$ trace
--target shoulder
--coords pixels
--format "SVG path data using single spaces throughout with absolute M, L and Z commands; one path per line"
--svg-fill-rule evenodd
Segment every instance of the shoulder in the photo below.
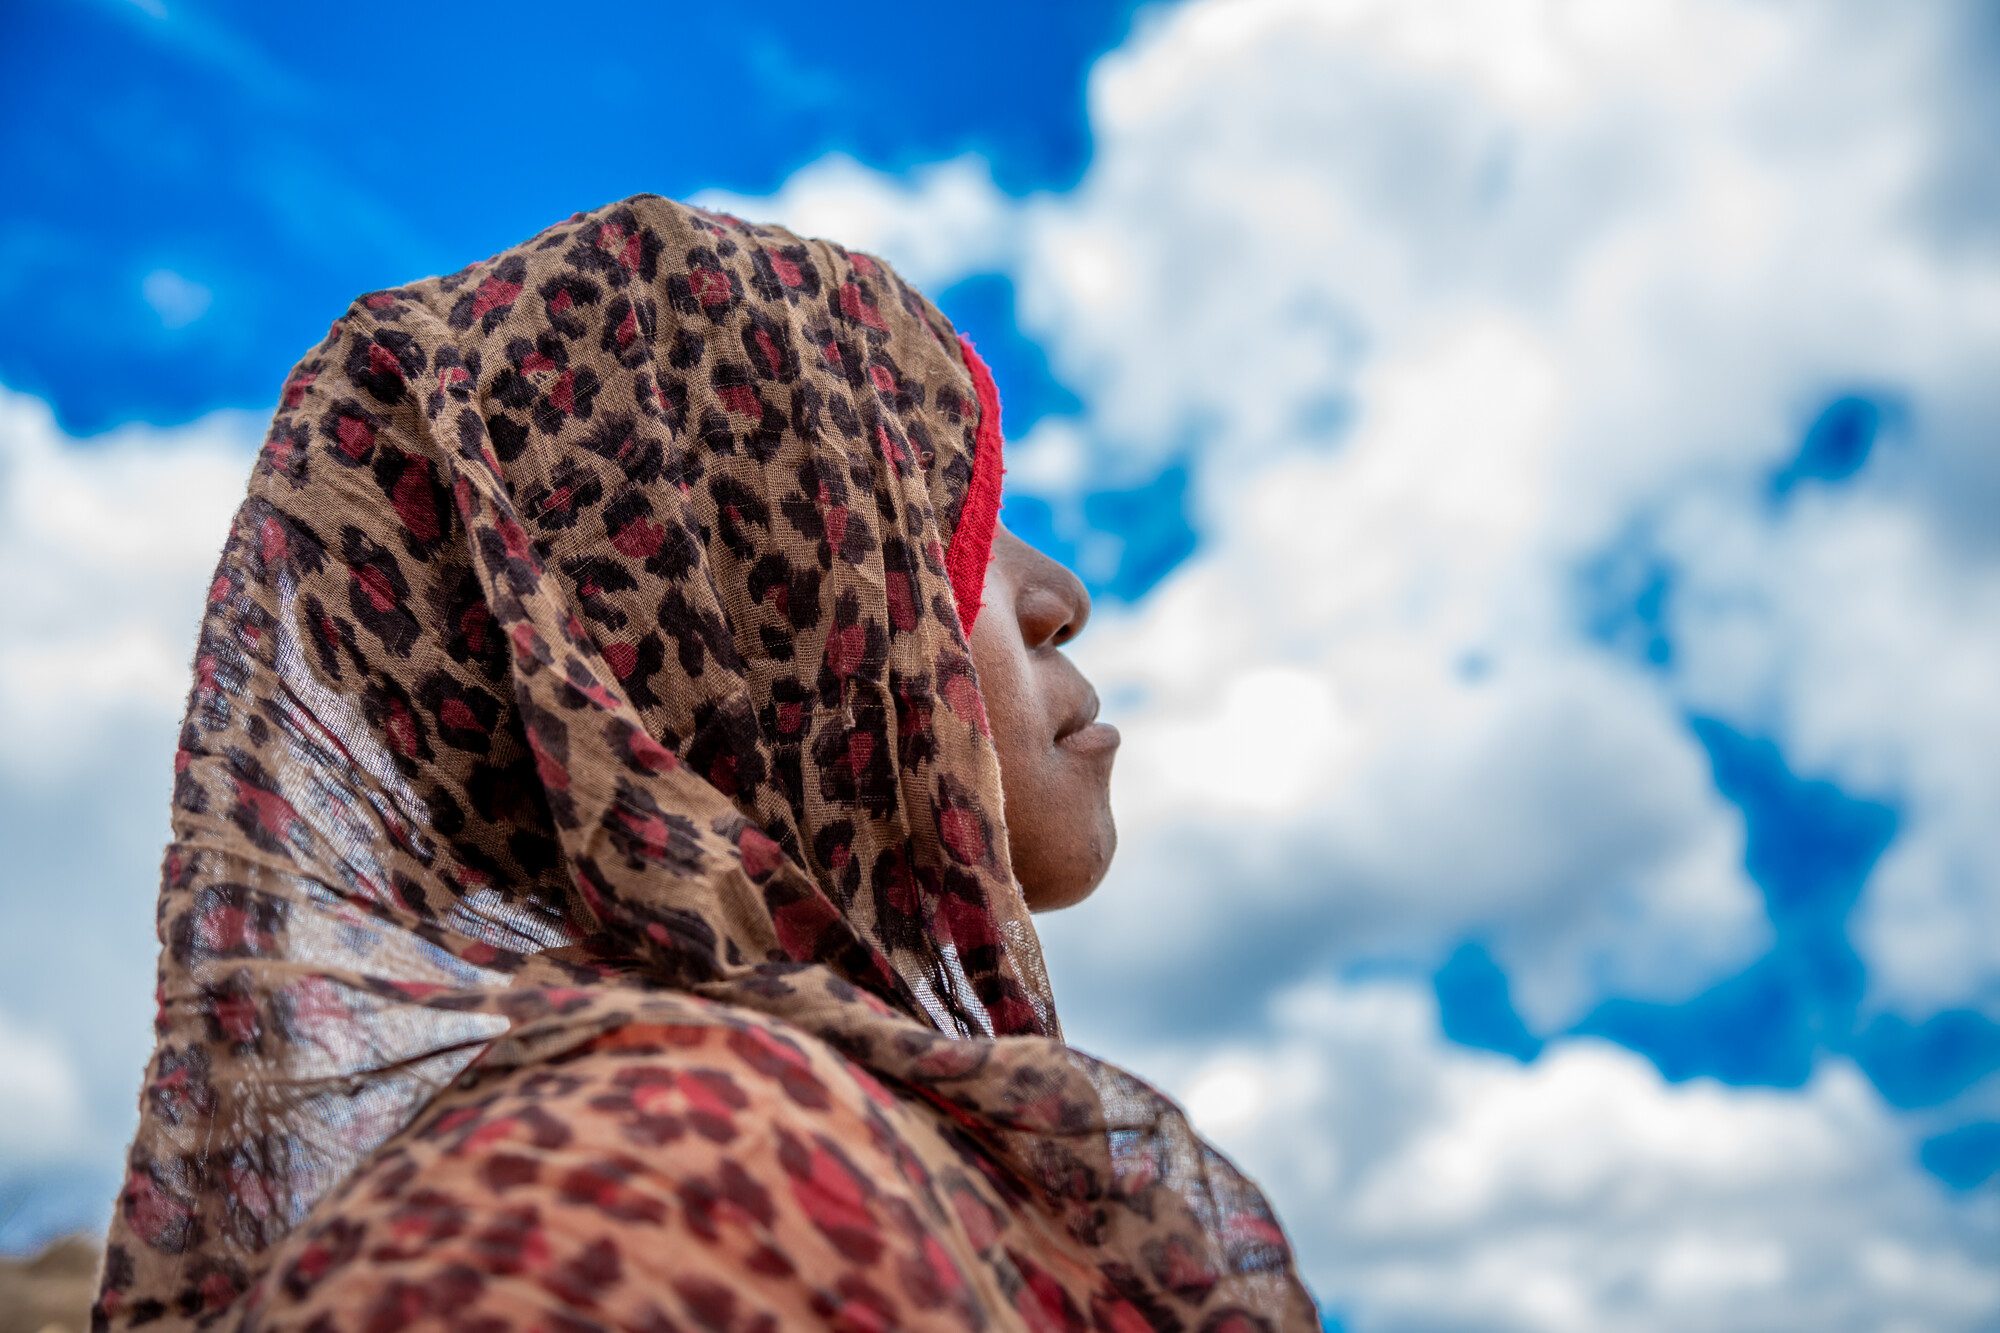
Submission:
M 400 1323 L 491 1312 L 496 1330 L 579 1315 L 618 1327 L 710 1326 L 727 1309 L 727 1326 L 805 1327 L 863 1315 L 885 1326 L 958 1327 L 974 1306 L 976 1255 L 921 1171 L 935 1145 L 913 1146 L 885 1088 L 816 1041 L 774 1022 L 737 1019 L 628 1023 L 543 1060 L 463 1078 L 286 1241 L 259 1301 L 284 1324 L 394 1316 Z

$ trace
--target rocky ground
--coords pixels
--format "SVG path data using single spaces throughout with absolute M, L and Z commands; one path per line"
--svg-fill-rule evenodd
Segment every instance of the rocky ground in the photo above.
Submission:
M 0 1333 L 80 1333 L 88 1327 L 88 1309 L 94 1290 L 98 1252 L 95 1244 L 78 1236 L 56 1240 L 33 1256 L 0 1256 Z

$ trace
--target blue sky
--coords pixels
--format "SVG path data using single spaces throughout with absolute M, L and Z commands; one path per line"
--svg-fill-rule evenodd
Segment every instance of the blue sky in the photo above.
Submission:
M 1129 736 L 1118 779 L 1121 860 L 1096 899 L 1042 923 L 1071 1038 L 1164 1084 L 1270 1187 L 1333 1323 L 1354 1329 L 1477 1328 L 1872 1327 L 1893 1311 L 1969 1329 L 2000 1315 L 2000 836 L 2000 698 L 2000 468 L 1990 367 L 2000 347 L 1998 30 L 1990 7 L 1563 0 L 882 6 L 833 22 L 822 7 L 580 12 L 553 26 L 514 8 L 349 7 L 337 22 L 278 5 L 31 4 L 0 58 L 9 195 L 0 224 L 0 338 L 0 575 L 22 592 L 0 659 L 0 1056 L 22 1074 L 0 1112 L 0 1244 L 103 1219 L 146 1045 L 154 888 L 172 743 L 200 589 L 284 371 L 356 292 L 462 266 L 577 209 L 642 190 L 698 199 L 887 254 L 989 353 L 1007 405 L 1009 525 L 1082 572 L 1100 606 L 1076 652 Z
M 54 403 L 63 428 L 87 435 L 124 421 L 182 422 L 220 405 L 254 406 L 348 296 L 387 281 L 457 268 L 583 206 L 646 190 L 678 197 L 708 187 L 768 193 L 797 166 L 837 150 L 889 171 L 973 150 L 988 160 L 1000 187 L 1015 192 L 1072 185 L 1090 159 L 1082 80 L 1092 59 L 1124 33 L 1129 6 L 1049 3 L 1017 9 L 892 4 L 865 21 L 829 22 L 820 7 L 774 3 L 746 11 L 645 4 L 555 24 L 497 7 L 477 19 L 456 6 L 350 6 L 337 19 L 292 5 L 28 5 L 0 61 L 7 107 L 0 125 L 12 182 L 2 280 L 10 308 L 35 303 L 44 315 L 0 339 L 0 378 Z

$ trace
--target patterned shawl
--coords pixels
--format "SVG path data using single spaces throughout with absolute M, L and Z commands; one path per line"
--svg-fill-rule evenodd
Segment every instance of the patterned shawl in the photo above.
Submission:
M 728 1008 L 833 1051 L 908 1106 L 956 1125 L 1155 1327 L 1312 1326 L 1313 1313 L 1265 1200 L 1148 1084 L 1063 1044 L 1033 927 L 1009 870 L 997 762 L 968 648 L 994 529 L 1002 461 L 998 397 L 981 361 L 940 312 L 879 258 L 643 194 L 573 217 L 480 264 L 357 299 L 291 374 L 210 587 L 176 764 L 172 841 L 163 860 L 157 1032 L 96 1314 L 111 1325 L 237 1319 L 275 1250 L 466 1070 L 533 1066 L 627 1024 Z

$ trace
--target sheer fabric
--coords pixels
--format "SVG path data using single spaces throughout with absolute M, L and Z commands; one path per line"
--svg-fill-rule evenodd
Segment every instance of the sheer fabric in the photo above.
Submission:
M 999 499 L 999 397 L 974 348 L 883 261 L 838 245 L 643 194 L 572 218 L 463 271 L 358 298 L 290 376 L 211 585 L 183 730 L 161 895 L 158 1033 L 96 1309 L 101 1324 L 448 1322 L 735 1328 L 813 1317 L 850 1326 L 1313 1327 L 1313 1313 L 1267 1203 L 1153 1088 L 1063 1043 L 1032 923 L 1010 874 L 997 763 L 968 647 Z M 681 1267 L 668 1260 L 727 1215 L 733 1240 Z

